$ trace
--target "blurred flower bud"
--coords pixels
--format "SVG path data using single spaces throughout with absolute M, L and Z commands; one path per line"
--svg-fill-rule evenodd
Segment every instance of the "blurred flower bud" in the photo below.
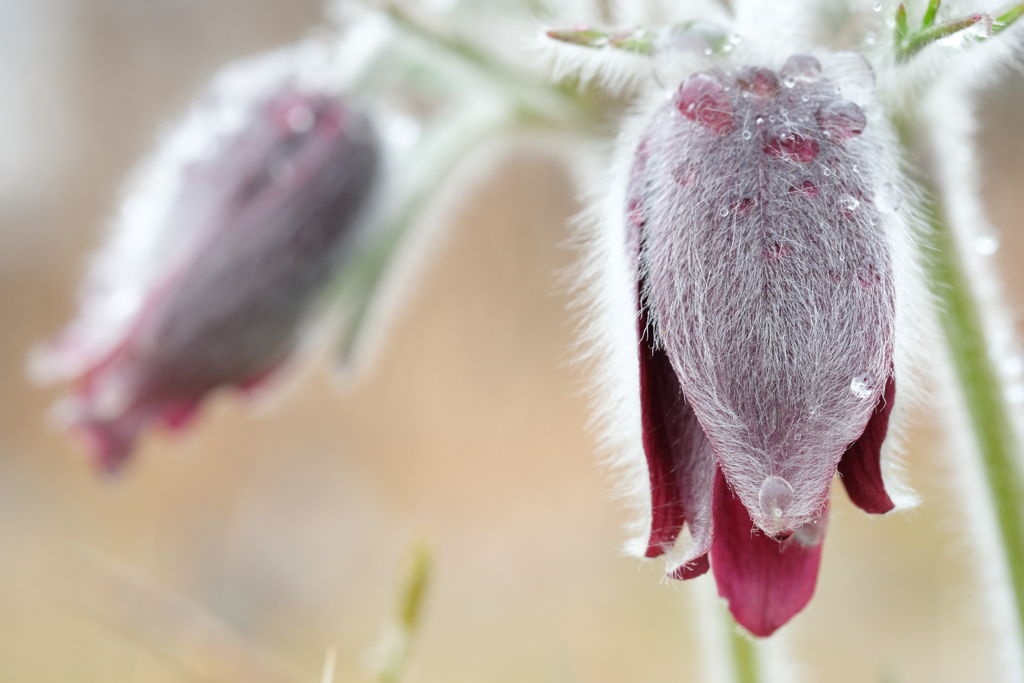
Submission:
M 309 312 L 351 250 L 377 181 L 380 152 L 374 128 L 359 108 L 342 98 L 279 80 L 269 88 L 264 84 L 239 101 L 238 95 L 201 103 L 190 120 L 165 142 L 137 188 L 127 197 L 110 243 L 98 256 L 81 293 L 81 314 L 66 330 L 34 353 L 31 370 L 40 381 L 73 380 L 73 395 L 59 405 L 60 423 L 78 434 L 103 470 L 115 471 L 129 455 L 141 431 L 154 421 L 175 428 L 185 425 L 209 392 L 226 385 L 247 389 L 261 381 L 286 359 Z

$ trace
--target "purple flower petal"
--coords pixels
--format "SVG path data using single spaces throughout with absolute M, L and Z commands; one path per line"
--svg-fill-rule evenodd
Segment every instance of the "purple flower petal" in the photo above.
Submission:
M 863 434 L 844 454 L 838 466 L 838 471 L 851 501 L 867 513 L 882 514 L 891 511 L 895 506 L 885 489 L 881 471 L 881 448 L 887 433 L 889 418 L 895 397 L 895 378 L 890 374 L 883 394 L 879 400 Z
M 779 541 L 766 535 L 756 528 L 741 500 L 732 492 L 722 472 L 718 469 L 715 479 L 715 509 L 716 537 L 711 553 L 712 567 L 720 596 L 728 601 L 730 610 L 738 623 L 756 636 L 768 637 L 807 605 L 814 592 L 822 552 L 820 528 L 813 528 L 806 535 L 799 531 L 786 541 Z M 815 526 L 822 525 L 828 508 L 821 512 Z M 803 545 L 802 540 L 818 541 L 815 545 Z
M 696 417 L 684 398 L 676 376 L 664 351 L 652 348 L 645 336 L 647 324 L 645 313 L 641 313 L 639 324 L 640 383 L 644 449 L 647 457 L 651 486 L 652 524 L 646 557 L 657 557 L 670 551 L 685 522 L 690 526 L 691 543 L 674 578 L 692 578 L 707 570 L 706 554 L 710 549 L 715 535 L 712 517 L 713 487 L 715 465 L 713 452 Z

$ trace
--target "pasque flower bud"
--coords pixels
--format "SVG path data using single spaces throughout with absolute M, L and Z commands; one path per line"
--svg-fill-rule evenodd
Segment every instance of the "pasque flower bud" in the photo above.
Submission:
M 627 462 L 632 472 L 646 474 L 648 521 L 644 555 L 668 557 L 671 577 L 685 580 L 713 569 L 719 589 L 737 620 L 755 635 L 768 636 L 806 605 L 814 590 L 827 518 L 829 488 L 837 469 L 853 501 L 869 513 L 883 513 L 896 508 L 891 467 L 883 467 L 882 448 L 895 398 L 901 283 L 907 278 L 906 225 L 891 204 L 899 169 L 888 150 L 889 127 L 858 88 L 872 72 L 862 58 L 833 58 L 831 71 L 811 55 L 795 55 L 776 71 L 762 66 L 711 70 L 687 76 L 668 99 L 654 100 L 624 142 L 625 173 L 617 178 L 627 192 L 617 210 L 623 225 L 604 219 L 609 236 L 595 240 L 598 251 L 605 250 L 611 279 L 593 297 L 618 300 L 626 294 L 607 287 L 631 289 L 640 424 L 643 463 Z M 626 414 L 629 401 L 620 395 L 618 411 Z
M 182 130 L 165 144 L 139 190 L 129 196 L 112 241 L 97 259 L 83 289 L 80 316 L 64 332 L 37 352 L 32 364 L 38 377 L 48 380 L 72 380 L 75 388 L 58 413 L 67 426 L 81 436 L 103 470 L 116 470 L 128 456 L 141 431 L 155 421 L 174 428 L 185 424 L 209 392 L 226 385 L 245 389 L 261 381 L 286 359 L 313 305 L 351 249 L 378 175 L 379 145 L 372 125 L 358 107 L 342 98 L 281 82 L 242 103 L 215 103 L 200 113 L 219 131 L 196 136 L 196 130 Z

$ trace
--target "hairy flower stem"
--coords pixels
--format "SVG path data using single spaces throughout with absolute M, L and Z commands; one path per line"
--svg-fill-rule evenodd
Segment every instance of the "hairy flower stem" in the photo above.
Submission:
M 1024 633 L 1024 476 L 1019 461 L 1021 450 L 1003 394 L 997 370 L 989 354 L 989 345 L 976 297 L 958 250 L 956 238 L 948 220 L 938 187 L 926 173 L 917 173 L 915 180 L 924 188 L 926 200 L 923 208 L 931 229 L 931 242 L 923 245 L 925 265 L 930 288 L 939 305 L 938 319 L 948 345 L 975 439 L 1006 562 L 1014 598 L 1018 623 Z M 897 128 L 908 157 L 920 160 L 925 156 L 920 133 L 912 122 L 901 116 L 895 116 Z
M 542 123 L 567 126 L 578 131 L 593 129 L 604 122 L 602 102 L 591 93 L 581 91 L 570 84 L 552 85 L 505 65 L 468 41 L 435 28 L 407 10 L 401 3 L 394 0 L 388 0 L 380 4 L 380 9 L 401 29 L 476 67 L 506 87 L 521 109 L 523 118 Z
M 729 625 L 729 643 L 735 676 L 735 683 L 761 683 L 755 645 L 752 639 L 738 628 L 730 615 L 726 615 Z
M 940 303 L 939 320 L 948 344 L 974 432 L 1006 557 L 1020 623 L 1024 626 L 1024 478 L 1018 461 L 1020 450 L 1003 396 L 999 379 L 988 353 L 988 345 L 973 293 L 957 252 L 954 236 L 933 188 L 928 188 L 930 198 L 926 207 L 933 237 L 932 249 L 926 255 L 931 288 Z

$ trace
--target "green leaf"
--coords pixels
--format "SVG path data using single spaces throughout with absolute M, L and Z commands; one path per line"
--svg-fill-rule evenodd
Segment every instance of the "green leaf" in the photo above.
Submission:
M 922 28 L 930 28 L 934 23 L 941 4 L 941 0 L 930 0 L 930 1 L 922 21 Z
M 1006 29 L 1024 14 L 1024 3 L 1019 3 L 1012 6 L 1001 14 L 997 16 L 993 24 L 992 33 L 996 34 Z
M 653 49 L 653 35 L 644 29 L 639 28 L 611 33 L 590 29 L 583 28 L 566 30 L 552 30 L 545 32 L 548 37 L 558 41 L 590 48 L 601 48 L 610 47 L 616 49 L 643 54 L 650 54 Z

